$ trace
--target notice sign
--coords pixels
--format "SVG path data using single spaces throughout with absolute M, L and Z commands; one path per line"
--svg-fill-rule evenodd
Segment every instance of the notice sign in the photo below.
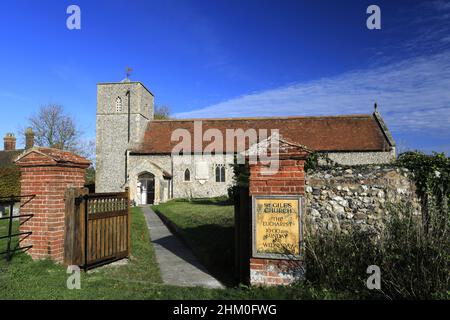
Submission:
M 301 226 L 301 198 L 297 196 L 257 196 L 253 198 L 253 257 L 281 258 L 298 258 L 300 254 Z

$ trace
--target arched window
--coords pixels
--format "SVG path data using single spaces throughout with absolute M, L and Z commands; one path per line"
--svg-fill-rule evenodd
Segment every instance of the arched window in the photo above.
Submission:
M 225 167 L 222 165 L 217 165 L 215 169 L 216 182 L 225 182 Z
M 220 167 L 218 166 L 216 166 L 215 170 L 216 182 L 220 182 Z
M 225 182 L 225 168 L 223 165 L 221 168 L 221 182 Z
M 117 97 L 116 102 L 116 112 L 122 112 L 122 99 L 119 97 Z
M 184 173 L 184 181 L 190 181 L 190 173 L 189 169 L 186 169 Z

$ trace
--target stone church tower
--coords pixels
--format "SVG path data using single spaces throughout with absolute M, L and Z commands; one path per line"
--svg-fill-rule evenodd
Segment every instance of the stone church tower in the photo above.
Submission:
M 149 121 L 153 119 L 154 109 L 154 96 L 141 82 L 134 82 L 126 79 L 121 82 L 115 83 L 98 83 L 97 88 L 96 144 L 96 192 L 118 192 L 123 191 L 127 178 L 128 150 L 136 146 L 141 140 Z

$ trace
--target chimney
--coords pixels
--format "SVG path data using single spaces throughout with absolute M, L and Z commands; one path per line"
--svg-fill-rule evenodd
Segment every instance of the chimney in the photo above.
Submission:
M 31 149 L 34 145 L 34 134 L 33 129 L 29 127 L 29 128 L 26 129 L 25 134 L 25 148 L 26 150 Z
M 7 151 L 14 151 L 16 148 L 16 139 L 13 133 L 7 133 L 4 138 L 4 150 Z

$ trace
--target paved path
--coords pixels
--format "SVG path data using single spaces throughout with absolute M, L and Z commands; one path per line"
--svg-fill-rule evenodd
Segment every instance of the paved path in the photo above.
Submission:
M 223 288 L 222 284 L 208 273 L 208 271 L 200 264 L 198 260 L 186 246 L 174 235 L 168 229 L 161 220 L 150 207 L 142 207 L 150 233 L 151 241 L 153 245 L 164 283 L 171 285 L 184 286 L 198 286 L 210 288 Z

